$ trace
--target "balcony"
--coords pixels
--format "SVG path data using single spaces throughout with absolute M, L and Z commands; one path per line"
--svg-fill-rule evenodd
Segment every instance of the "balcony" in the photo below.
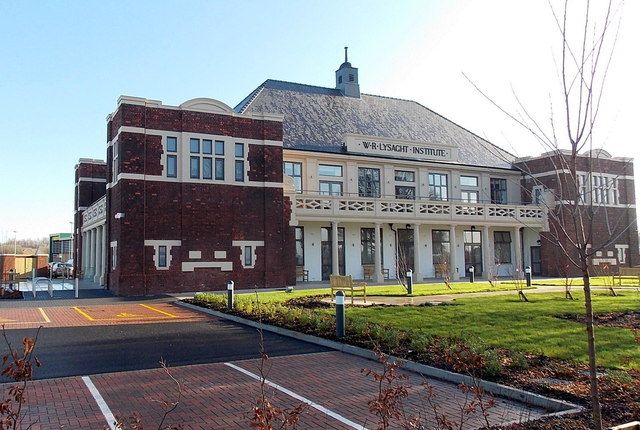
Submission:
M 458 223 L 462 224 L 475 223 L 493 225 L 506 225 L 542 228 L 546 225 L 546 214 L 543 207 L 536 205 L 525 205 L 457 202 L 453 201 L 439 201 L 423 199 L 402 199 L 391 197 L 370 198 L 355 196 L 334 196 L 305 193 L 306 194 L 291 194 L 295 219 L 306 221 L 320 221 L 333 220 L 374 222 L 372 221 L 388 222 Z

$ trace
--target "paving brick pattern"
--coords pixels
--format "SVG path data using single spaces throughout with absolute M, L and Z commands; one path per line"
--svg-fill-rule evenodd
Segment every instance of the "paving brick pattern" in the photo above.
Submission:
M 376 417 L 368 412 L 367 402 L 376 396 L 376 384 L 360 372 L 364 368 L 380 368 L 380 364 L 338 352 L 319 353 L 272 358 L 268 361 L 268 379 L 302 396 L 370 429 L 376 427 Z M 222 363 L 171 368 L 171 374 L 182 383 L 182 397 L 177 408 L 168 418 L 166 423 L 183 425 L 184 429 L 249 429 L 252 408 L 260 394 L 260 382 Z M 89 391 L 79 377 L 36 381 L 30 385 L 27 395 L 28 421 L 38 421 L 34 429 L 102 429 L 106 422 Z M 176 401 L 177 387 L 161 368 L 160 369 L 92 375 L 91 379 L 115 416 L 125 418 L 137 413 L 147 428 L 156 428 L 162 415 L 161 401 Z M 499 400 L 498 406 L 491 411 L 491 423 L 538 418 L 544 411 L 514 402 Z M 457 387 L 452 384 L 430 380 L 437 391 L 437 401 L 444 412 L 455 418 L 459 413 L 459 406 L 463 398 Z M 424 379 L 413 373 L 405 372 L 412 387 L 404 409 L 408 416 L 421 414 L 429 419 L 430 414 L 421 395 Z M 316 409 L 307 407 L 301 418 L 299 429 L 346 429 L 350 427 Z M 272 388 L 268 388 L 269 397 L 277 407 L 291 408 L 300 403 L 296 400 Z M 248 360 L 233 363 L 253 373 L 258 373 L 259 360 Z M 477 428 L 483 423 L 477 413 L 463 428 Z M 6 390 L 6 384 L 0 388 Z

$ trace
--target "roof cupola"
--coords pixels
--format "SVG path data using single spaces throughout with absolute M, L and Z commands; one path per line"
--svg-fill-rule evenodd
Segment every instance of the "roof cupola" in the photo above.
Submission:
M 336 72 L 336 89 L 340 90 L 344 96 L 358 98 L 360 98 L 360 91 L 358 81 L 358 69 L 352 66 L 348 59 L 348 47 L 345 47 L 345 59 Z

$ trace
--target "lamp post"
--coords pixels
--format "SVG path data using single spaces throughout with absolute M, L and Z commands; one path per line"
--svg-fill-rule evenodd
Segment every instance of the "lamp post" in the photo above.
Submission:
M 17 231 L 14 230 L 13 232 L 14 234 L 14 255 L 17 255 L 17 239 L 16 235 Z

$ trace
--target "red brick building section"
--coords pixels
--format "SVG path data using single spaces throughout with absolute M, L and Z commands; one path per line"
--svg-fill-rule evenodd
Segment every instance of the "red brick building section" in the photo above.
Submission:
M 74 265 L 77 276 L 82 277 L 82 242 L 81 237 L 82 223 L 83 219 L 82 214 L 85 210 L 106 193 L 107 171 L 107 167 L 104 161 L 91 159 L 80 159 L 75 168 L 74 212 Z
M 604 150 L 595 150 L 591 154 L 587 153 L 576 158 L 576 173 L 578 185 L 569 170 L 570 154 L 562 151 L 547 153 L 541 156 L 520 159 L 516 165 L 523 172 L 522 187 L 522 203 L 531 203 L 538 199 L 543 199 L 544 203 L 555 215 L 549 217 L 550 231 L 541 233 L 540 242 L 542 258 L 542 274 L 550 276 L 565 276 L 566 270 L 571 275 L 579 275 L 579 270 L 569 264 L 569 260 L 563 252 L 553 232 L 561 227 L 567 230 L 569 237 L 576 237 L 568 204 L 578 198 L 585 202 L 584 208 L 591 206 L 593 210 L 593 222 L 585 230 L 587 234 L 591 232 L 590 246 L 598 251 L 591 261 L 592 265 L 607 264 L 615 271 L 615 267 L 624 266 L 635 266 L 640 264 L 638 245 L 638 233 L 636 217 L 633 160 L 628 158 L 613 158 Z M 571 248 L 566 238 L 562 243 L 567 249 Z
M 280 287 L 295 284 L 295 265 L 293 227 L 289 226 L 291 204 L 282 192 L 282 117 L 238 114 L 219 101 L 197 98 L 178 107 L 163 106 L 160 102 L 133 98 L 121 98 L 116 111 L 108 119 L 107 177 L 109 182 L 107 193 L 107 242 L 108 287 L 118 295 L 139 295 L 169 292 L 219 290 L 225 289 L 227 281 L 233 280 L 238 288 Z M 203 159 L 218 157 L 224 165 L 224 179 L 205 178 Z M 224 155 L 204 154 L 204 140 L 223 142 Z M 168 173 L 168 155 L 177 157 L 176 178 Z M 241 181 L 235 179 L 236 161 L 243 161 L 244 170 Z M 198 158 L 198 177 L 192 178 L 192 158 Z M 199 139 L 199 153 L 191 153 L 191 139 Z M 177 142 L 177 151 L 172 153 L 167 145 L 170 138 Z M 243 145 L 242 157 L 234 153 L 237 143 Z

